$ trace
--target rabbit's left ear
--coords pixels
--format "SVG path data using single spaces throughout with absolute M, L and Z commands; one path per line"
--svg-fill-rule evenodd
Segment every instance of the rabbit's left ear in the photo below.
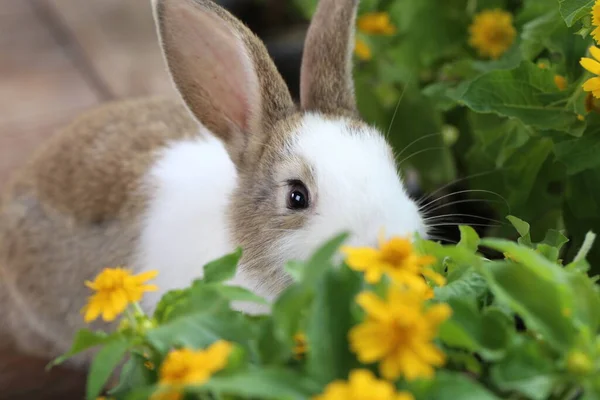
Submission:
M 160 38 L 168 67 L 176 86 L 190 110 L 202 124 L 223 141 L 233 161 L 239 166 L 245 158 L 249 143 L 263 143 L 266 138 L 262 137 L 272 131 L 271 127 L 294 111 L 295 107 L 287 86 L 275 66 L 262 42 L 245 26 L 227 11 L 209 0 L 153 0 Z
M 354 46 L 355 26 L 358 0 L 320 0 L 306 37 L 301 70 L 301 105 L 304 110 L 313 110 L 327 113 L 355 115 L 357 113 L 352 72 L 352 57 Z

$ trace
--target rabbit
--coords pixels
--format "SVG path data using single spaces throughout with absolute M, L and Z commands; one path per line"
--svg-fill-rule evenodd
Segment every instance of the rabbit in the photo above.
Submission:
M 141 308 L 151 313 L 163 293 L 171 289 L 185 287 L 202 275 L 202 265 L 241 247 L 243 254 L 238 271 L 229 284 L 240 285 L 271 301 L 292 282 L 283 267 L 287 259 L 304 259 L 333 235 L 349 231 L 348 245 L 374 246 L 383 227 L 386 235 L 426 235 L 427 229 L 417 203 L 406 193 L 392 150 L 383 133 L 360 118 L 355 101 L 352 76 L 352 57 L 358 0 L 320 0 L 307 33 L 301 69 L 300 102 L 296 104 L 262 42 L 247 27 L 228 12 L 210 0 L 153 0 L 154 14 L 165 64 L 179 96 L 175 99 L 157 97 L 116 101 L 85 113 L 47 142 L 12 179 L 2 201 L 0 212 L 0 265 L 1 331 L 13 339 L 22 353 L 51 358 L 66 352 L 77 329 L 85 327 L 80 311 L 90 293 L 83 283 L 94 278 L 104 267 L 126 266 L 136 273 L 158 269 L 158 292 L 145 295 Z M 265 311 L 250 304 L 239 304 L 240 311 L 253 313 Z M 92 328 L 107 326 L 101 321 L 92 324 Z

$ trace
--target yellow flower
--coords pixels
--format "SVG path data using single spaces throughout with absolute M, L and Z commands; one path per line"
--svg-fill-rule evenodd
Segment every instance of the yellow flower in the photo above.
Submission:
M 296 359 L 300 359 L 306 353 L 308 348 L 306 335 L 303 333 L 296 333 L 298 334 L 294 335 L 294 340 L 296 344 L 293 350 Z
M 512 23 L 512 15 L 508 12 L 498 9 L 492 10 L 485 10 L 476 15 L 472 23 L 469 28 L 470 37 L 469 44 L 477 50 L 481 56 L 497 59 L 511 47 L 516 37 L 516 31 Z
M 561 75 L 555 75 L 554 78 L 554 82 L 558 89 L 562 91 L 566 89 L 568 85 L 565 77 Z
M 592 24 L 595 28 L 591 33 L 592 37 L 598 42 L 600 41 L 600 1 L 596 0 L 593 7 L 591 12 L 592 18 Z
M 592 73 L 596 76 L 589 79 L 583 84 L 583 90 L 587 92 L 591 92 L 595 98 L 600 98 L 600 77 L 597 76 L 600 74 L 600 63 L 596 60 L 600 60 L 600 48 L 594 46 L 590 46 L 589 51 L 593 58 L 589 58 L 585 57 L 581 58 L 580 63 L 583 68 Z
M 548 67 L 548 65 L 544 62 L 540 62 L 537 64 L 540 69 L 547 69 Z
M 385 12 L 376 12 L 374 13 L 370 13 L 363 15 L 358 18 L 357 23 L 358 30 L 362 32 L 367 34 L 378 35 L 392 35 L 396 32 L 396 28 L 391 22 L 389 14 Z
M 150 400 L 181 400 L 184 396 L 179 392 L 175 390 L 169 389 L 160 389 L 160 390 L 154 393 L 150 396 Z
M 588 355 L 583 352 L 578 350 L 574 350 L 569 353 L 567 357 L 567 369 L 571 372 L 578 374 L 587 374 L 591 372 L 594 368 L 593 362 Z
M 335 381 L 329 384 L 321 395 L 313 397 L 313 400 L 413 400 L 414 398 L 409 392 L 396 392 L 395 387 L 389 382 L 377 379 L 370 370 L 361 369 L 350 371 L 348 382 L 340 381 Z
M 439 285 L 445 284 L 444 278 L 433 271 L 425 269 L 423 267 L 434 262 L 434 258 L 430 256 L 420 256 L 416 254 L 409 239 L 398 237 L 394 237 L 386 242 L 380 236 L 379 245 L 379 249 L 364 247 L 354 248 L 346 246 L 342 247 L 341 251 L 347 256 L 346 262 L 351 269 L 359 271 L 365 272 L 365 280 L 370 283 L 375 283 L 379 282 L 384 274 L 388 275 L 396 282 L 402 284 L 407 284 L 413 286 L 422 286 L 427 284 L 422 278 L 421 274 L 427 276 Z
M 368 45 L 364 41 L 360 39 L 356 39 L 355 46 L 355 54 L 362 60 L 367 61 L 371 59 L 372 58 L 372 54 L 370 49 Z
M 579 121 L 583 121 L 585 120 L 585 116 L 580 114 L 579 115 L 578 113 L 577 118 Z
M 380 360 L 379 369 L 381 374 L 387 379 L 395 379 L 402 375 L 408 380 L 413 380 L 420 377 L 429 378 L 433 376 L 435 367 L 443 365 L 446 356 L 431 342 L 437 335 L 438 326 L 450 316 L 451 310 L 447 304 L 436 304 L 424 310 L 424 298 L 422 293 L 412 290 L 403 289 L 392 285 L 388 290 L 387 299 L 383 300 L 373 293 L 363 292 L 357 297 L 357 303 L 367 312 L 367 319 L 362 323 L 352 328 L 349 334 L 350 347 L 355 352 L 362 363 L 372 363 Z
M 205 349 L 201 350 L 182 349 L 171 351 L 167 356 L 160 368 L 159 377 L 160 384 L 171 386 L 186 385 L 198 385 L 207 381 L 211 375 L 225 367 L 233 347 L 231 343 L 221 340 L 219 340 Z
M 119 268 L 106 268 L 99 274 L 93 282 L 85 281 L 86 286 L 97 292 L 89 298 L 88 303 L 82 310 L 86 322 L 90 322 L 94 320 L 101 314 L 104 321 L 112 321 L 121 313 L 125 310 L 128 304 L 138 302 L 141 298 L 144 292 L 155 291 L 158 289 L 155 285 L 144 285 L 145 282 L 156 277 L 158 271 L 148 271 L 135 276 L 125 269 Z

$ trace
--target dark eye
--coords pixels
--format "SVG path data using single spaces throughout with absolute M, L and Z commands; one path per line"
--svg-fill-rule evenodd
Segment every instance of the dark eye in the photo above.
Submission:
M 308 208 L 309 204 L 309 195 L 308 190 L 302 182 L 297 180 L 294 180 L 289 182 L 289 189 L 287 201 L 287 208 L 294 210 L 299 210 Z

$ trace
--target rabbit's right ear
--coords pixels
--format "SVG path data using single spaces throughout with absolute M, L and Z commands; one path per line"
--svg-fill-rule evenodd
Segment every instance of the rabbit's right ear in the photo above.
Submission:
M 223 140 L 232 159 L 238 166 L 250 160 L 248 147 L 253 143 L 264 143 L 267 138 L 262 136 L 278 121 L 294 112 L 295 106 L 285 82 L 278 72 L 263 43 L 245 26 L 227 11 L 209 0 L 153 0 L 160 39 L 168 67 L 176 86 L 190 110 L 203 125 Z

